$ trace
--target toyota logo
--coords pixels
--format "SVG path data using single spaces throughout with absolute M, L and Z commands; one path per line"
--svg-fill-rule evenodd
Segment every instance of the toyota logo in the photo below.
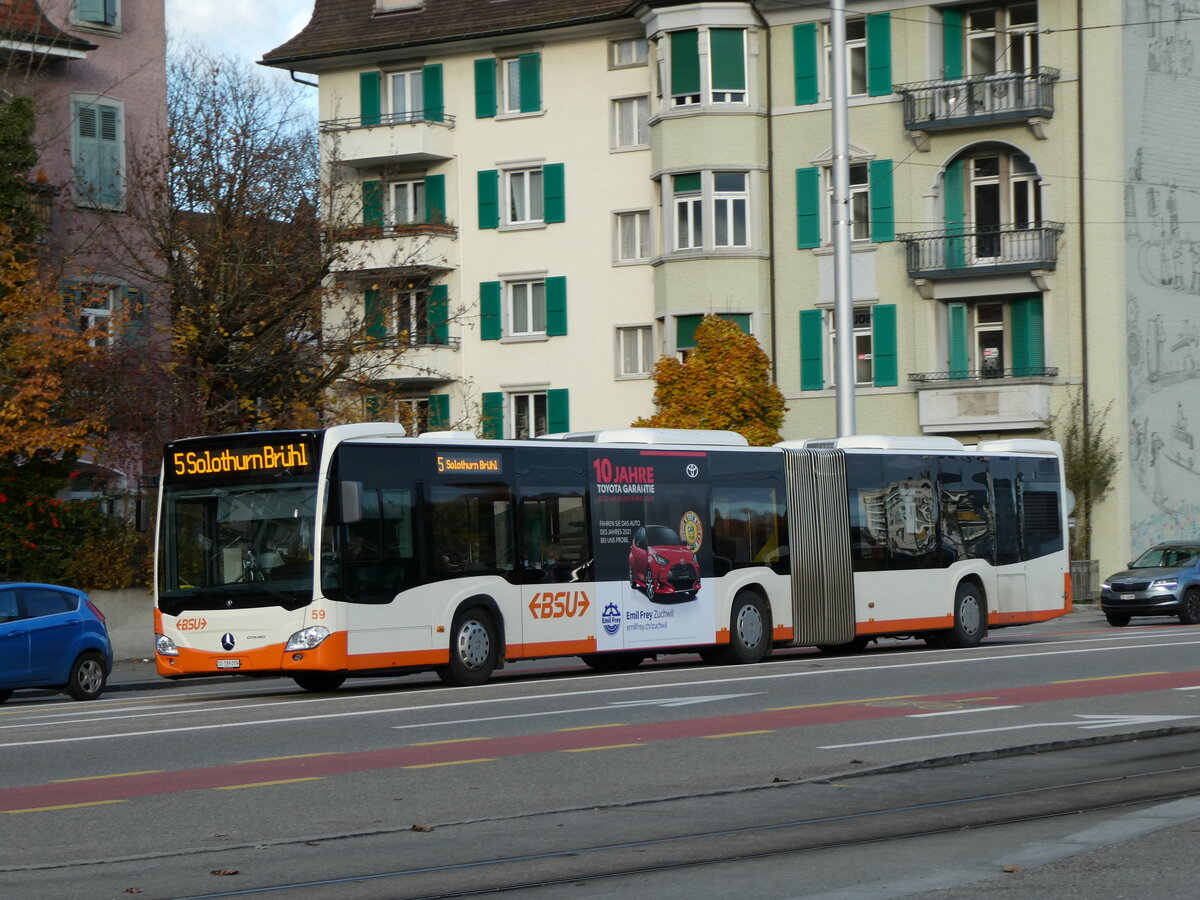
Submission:
M 686 474 L 691 478 L 696 478 L 699 474 L 699 467 L 695 463 L 691 464 L 688 464 L 686 468 Z

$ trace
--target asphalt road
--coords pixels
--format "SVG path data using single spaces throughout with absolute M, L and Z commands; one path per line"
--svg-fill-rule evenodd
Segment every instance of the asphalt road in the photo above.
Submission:
M 986 896 L 1000 889 L 1022 896 L 1068 896 L 1096 874 L 1089 897 L 1191 896 L 1190 842 L 1199 815 L 1200 713 L 1200 630 L 1156 620 L 1118 630 L 1087 609 L 1039 627 L 995 631 L 983 647 L 964 651 L 929 650 L 919 643 L 890 643 L 847 658 L 790 651 L 754 667 L 706 667 L 680 657 L 620 675 L 595 675 L 569 660 L 512 666 L 481 688 L 446 689 L 425 676 L 351 683 L 336 695 L 307 695 L 285 680 L 158 683 L 145 664 L 123 663 L 106 698 L 88 705 L 28 692 L 0 708 L 0 893 L 13 897 L 252 896 L 268 888 L 285 897 L 461 897 L 507 886 L 515 896 L 816 897 Z M 1164 866 L 1164 849 L 1177 845 L 1180 855 Z

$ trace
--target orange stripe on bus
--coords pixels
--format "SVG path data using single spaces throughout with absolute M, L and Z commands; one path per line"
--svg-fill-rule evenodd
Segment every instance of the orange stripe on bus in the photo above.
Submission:
M 596 638 L 592 637 L 584 640 L 540 642 L 508 645 L 505 656 L 509 660 L 557 656 L 570 656 L 597 652 Z
M 444 665 L 449 662 L 449 648 L 431 650 L 382 652 L 359 654 L 349 654 L 346 667 L 350 671 Z

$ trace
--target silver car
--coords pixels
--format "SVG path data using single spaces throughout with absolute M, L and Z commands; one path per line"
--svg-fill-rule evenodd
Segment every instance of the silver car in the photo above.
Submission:
M 1155 545 L 1129 564 L 1129 568 L 1107 578 L 1102 585 L 1101 607 L 1109 624 L 1118 627 L 1127 625 L 1133 616 L 1174 615 L 1184 624 L 1200 624 L 1200 542 L 1170 541 Z

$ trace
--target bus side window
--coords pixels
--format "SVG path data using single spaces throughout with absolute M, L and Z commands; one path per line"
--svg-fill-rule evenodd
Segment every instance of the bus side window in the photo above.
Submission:
M 535 493 L 522 496 L 519 547 L 523 580 L 529 582 L 563 583 L 590 579 L 587 571 L 590 560 L 585 500 L 582 490 L 570 488 L 534 488 Z

